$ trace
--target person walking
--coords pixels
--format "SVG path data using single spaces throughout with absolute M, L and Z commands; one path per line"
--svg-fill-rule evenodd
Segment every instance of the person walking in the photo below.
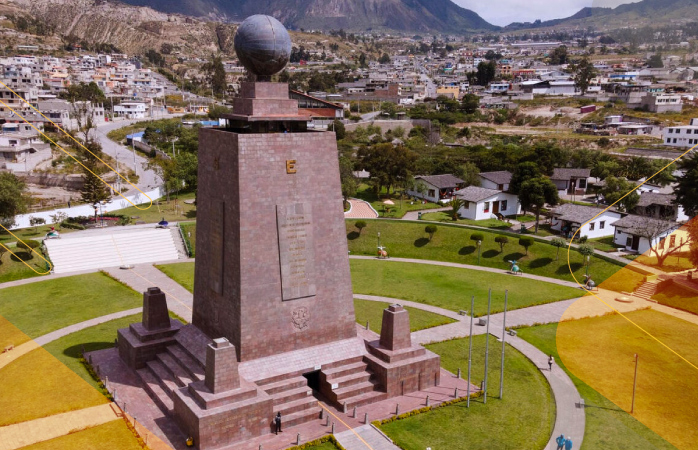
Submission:
M 563 434 L 562 434 L 558 437 L 557 437 L 555 442 L 557 443 L 557 450 L 564 450 L 564 447 L 566 442 L 565 438 Z
M 277 412 L 277 414 L 275 418 L 274 417 L 275 429 L 275 434 L 277 434 L 277 436 L 279 432 L 282 432 L 281 427 L 281 413 L 279 412 Z
M 565 450 L 572 450 L 573 446 L 573 443 L 570 437 L 568 436 L 565 442 Z
M 548 363 L 549 367 L 549 371 L 552 371 L 552 367 L 554 362 L 554 357 L 551 355 L 549 355 Z

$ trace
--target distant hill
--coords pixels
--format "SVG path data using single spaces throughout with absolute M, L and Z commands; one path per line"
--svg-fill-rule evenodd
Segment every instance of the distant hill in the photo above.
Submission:
M 615 8 L 585 7 L 572 16 L 561 19 L 523 23 L 511 23 L 502 30 L 509 31 L 533 28 L 547 28 L 559 26 L 594 26 L 600 29 L 611 29 L 623 27 L 645 25 L 666 25 L 672 23 L 694 21 L 698 20 L 698 0 L 643 0 L 639 2 L 621 5 Z
M 499 29 L 474 12 L 463 8 L 448 0 L 253 0 L 123 0 L 132 5 L 147 6 L 159 11 L 183 14 L 198 17 L 205 17 L 216 20 L 240 21 L 249 16 L 258 13 L 272 15 L 292 29 L 342 29 L 355 31 L 376 30 L 392 30 L 410 32 L 440 32 L 461 33 Z

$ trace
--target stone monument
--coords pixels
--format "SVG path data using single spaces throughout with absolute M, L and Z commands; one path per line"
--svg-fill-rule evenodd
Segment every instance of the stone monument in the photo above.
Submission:
M 146 292 L 144 322 L 119 331 L 119 353 L 124 362 L 139 375 L 151 397 L 171 416 L 200 450 L 217 449 L 271 432 L 272 418 L 281 412 L 285 429 L 320 418 L 317 396 L 337 406 L 352 408 L 439 384 L 439 356 L 411 344 L 408 312 L 396 304 L 385 310 L 380 340 L 371 343 L 357 337 L 339 173 L 338 152 L 334 133 L 307 130 L 307 118 L 299 115 L 297 102 L 289 97 L 288 85 L 269 81 L 287 63 L 291 49 L 290 37 L 282 24 L 272 17 L 257 15 L 242 22 L 235 37 L 235 51 L 255 81 L 243 82 L 232 113 L 224 116 L 226 127 L 200 129 L 197 205 L 197 249 L 192 324 L 183 326 L 177 321 L 166 322 L 163 315 L 164 295 L 156 287 Z

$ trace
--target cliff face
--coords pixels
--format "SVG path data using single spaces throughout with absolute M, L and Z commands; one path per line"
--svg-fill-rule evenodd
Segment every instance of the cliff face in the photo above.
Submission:
M 223 40 L 224 48 L 219 46 L 222 36 L 232 36 L 234 32 L 234 25 L 218 24 L 194 19 L 183 16 L 164 13 L 148 8 L 137 7 L 120 3 L 88 0 L 10 0 L 9 3 L 25 14 L 44 21 L 54 27 L 56 33 L 63 36 L 74 35 L 89 42 L 98 43 L 111 43 L 123 51 L 131 54 L 140 53 L 148 49 L 159 49 L 162 43 L 168 42 L 183 49 L 186 54 L 204 56 L 220 50 L 226 51 L 232 48 L 228 42 L 229 38 Z

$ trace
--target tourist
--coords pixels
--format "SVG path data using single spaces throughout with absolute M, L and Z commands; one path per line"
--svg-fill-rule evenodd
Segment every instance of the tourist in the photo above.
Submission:
M 563 434 L 562 434 L 558 437 L 557 437 L 555 442 L 557 443 L 557 450 L 564 450 L 564 446 L 566 441 Z
M 565 450 L 572 450 L 573 446 L 573 443 L 570 437 L 568 436 L 565 442 Z
M 551 354 L 548 359 L 549 371 L 552 372 L 552 367 L 554 362 L 554 358 Z
M 278 435 L 279 432 L 282 432 L 281 427 L 281 413 L 279 412 L 277 412 L 277 414 L 275 418 L 274 419 L 276 434 Z

